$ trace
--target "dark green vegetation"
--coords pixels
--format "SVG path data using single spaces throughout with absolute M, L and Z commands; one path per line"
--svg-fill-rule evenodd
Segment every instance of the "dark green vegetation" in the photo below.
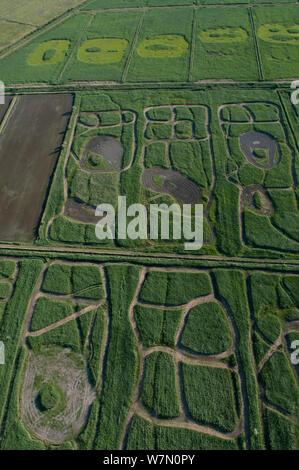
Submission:
M 298 15 L 298 5 L 254 6 L 240 5 L 235 7 L 222 5 L 229 2 L 220 0 L 216 16 L 212 1 L 201 0 L 198 5 L 205 4 L 205 8 L 197 8 L 194 1 L 180 1 L 179 5 L 187 8 L 175 8 L 172 1 L 153 2 L 127 2 L 130 9 L 120 10 L 125 4 L 110 1 L 109 6 L 104 2 L 89 2 L 80 13 L 70 17 L 50 28 L 40 29 L 39 34 L 33 34 L 23 46 L 0 58 L 2 77 L 6 83 L 33 82 L 63 83 L 79 81 L 154 82 L 184 82 L 205 79 L 232 79 L 245 81 L 292 77 L 296 76 L 295 64 L 297 59 L 298 25 L 295 20 Z M 167 7 L 162 9 L 151 8 L 160 5 Z M 9 24 L 4 22 L 2 27 L 7 29 Z M 145 11 L 141 6 L 150 7 Z M 93 6 L 97 13 L 92 14 Z
M 1 325 L 1 338 L 7 339 L 5 345 L 5 355 L 6 365 L 0 367 L 0 380 L 2 385 L 0 392 L 0 421 L 2 421 L 6 403 L 9 385 L 13 377 L 13 372 L 16 362 L 18 351 L 18 346 L 22 336 L 25 320 L 26 313 L 34 288 L 42 269 L 43 264 L 41 260 L 24 260 L 20 262 L 18 275 L 14 291 L 12 297 L 7 303 Z
M 189 313 L 183 332 L 181 342 L 184 347 L 202 354 L 218 354 L 223 352 L 230 348 L 233 344 L 232 337 L 227 319 L 223 310 L 218 303 L 212 302 L 214 303 L 207 303 L 194 307 Z
M 237 352 L 237 357 L 242 373 L 245 378 L 246 390 L 245 406 L 247 407 L 247 414 L 248 424 L 250 428 L 250 448 L 260 449 L 264 449 L 263 429 L 262 431 L 260 411 L 258 400 L 258 385 L 252 362 L 250 338 L 251 329 L 250 322 L 250 314 L 246 292 L 246 286 L 243 272 L 235 271 L 220 270 L 215 272 L 215 277 L 220 298 L 224 300 L 229 306 L 231 313 L 239 344 Z
M 149 253 L 167 251 L 186 255 L 184 233 L 174 240 L 172 229 L 174 214 L 170 216 L 170 239 L 162 240 L 161 233 L 149 244 L 136 226 L 136 240 L 122 239 L 116 223 L 116 240 L 108 238 L 101 240 L 95 236 L 95 207 L 101 203 L 111 203 L 118 211 L 117 196 L 125 194 L 128 204 L 143 203 L 150 212 L 150 203 L 180 204 L 187 197 L 204 205 L 203 249 L 192 254 L 247 257 L 299 257 L 299 248 L 296 182 L 299 175 L 291 115 L 286 115 L 278 92 L 273 90 L 218 89 L 202 91 L 160 89 L 156 90 L 101 91 L 77 94 L 71 125 L 79 118 L 89 116 L 99 121 L 95 128 L 77 123 L 69 157 L 64 152 L 59 162 L 39 233 L 39 243 L 61 243 L 102 248 L 143 251 Z M 117 141 L 123 148 L 124 153 L 117 169 L 113 169 L 103 156 L 97 157 L 95 168 L 88 160 L 88 146 L 93 139 L 104 135 Z M 185 179 L 178 183 L 173 174 L 166 180 L 158 169 L 175 171 Z M 154 188 L 145 184 L 145 167 L 153 171 Z M 177 129 L 188 129 L 193 133 L 186 139 Z M 67 200 L 63 191 L 67 185 Z M 258 133 L 257 137 L 250 137 L 251 133 Z M 262 139 L 256 146 L 255 139 Z M 168 146 L 168 139 L 172 131 L 172 136 Z M 149 225 L 146 236 L 150 237 Z M 135 118 L 138 126 L 132 125 Z
M 236 440 L 226 440 L 188 429 L 182 429 L 164 426 L 158 426 L 143 418 L 136 414 L 133 418 L 130 428 L 126 449 L 131 450 L 182 450 L 186 449 L 193 450 L 230 450 L 238 448 Z
M 10 88 L 8 104 L 0 109 L 0 137 L 9 143 L 2 157 L 16 169 L 3 165 L 1 188 L 3 230 L 7 225 L 5 209 L 13 215 L 12 222 L 27 220 L 33 209 L 17 217 L 4 200 L 23 201 L 18 185 L 13 187 L 17 173 L 27 192 L 40 206 L 33 229 L 35 246 L 15 246 L 23 232 L 17 227 L 9 245 L 2 243 L 0 265 L 0 339 L 4 345 L 5 364 L 0 364 L 0 449 L 107 449 L 183 450 L 204 449 L 299 449 L 298 404 L 298 368 L 290 361 L 299 337 L 299 277 L 298 150 L 299 110 L 291 104 L 288 78 L 296 77 L 299 38 L 298 4 L 258 5 L 264 1 L 210 0 L 92 0 L 83 4 L 80 11 L 70 12 L 0 55 L 1 78 Z M 204 246 L 199 250 L 185 250 L 186 232 L 175 240 L 171 215 L 170 238 L 124 240 L 116 222 L 116 239 L 97 239 L 95 209 L 99 203 L 111 203 L 118 211 L 117 196 L 126 195 L 128 204 L 165 204 L 202 203 L 204 207 Z M 70 124 L 58 131 L 60 120 L 52 120 L 52 134 L 59 137 L 55 155 L 39 154 L 39 161 L 54 164 L 43 201 L 27 188 L 27 172 L 39 187 L 42 183 L 29 166 L 23 172 L 17 158 L 22 158 L 27 140 L 40 150 L 43 142 L 27 132 L 26 121 L 47 130 L 45 117 L 27 110 L 21 120 L 20 106 L 28 97 L 12 98 L 21 92 L 40 103 L 38 93 L 63 92 L 73 105 L 64 117 Z M 0 23 L 0 48 L 11 40 L 6 34 L 8 21 Z M 74 411 L 76 393 L 85 399 L 85 405 L 67 415 L 68 406 Z M 47 428 L 41 435 L 36 432 L 36 411 Z M 11 23 L 11 31 L 23 28 L 22 23 Z M 11 123 L 19 116 L 19 134 Z M 28 23 L 28 17 L 13 19 Z
M 39 393 L 37 398 L 38 402 L 38 406 L 40 407 L 41 411 L 46 412 L 48 411 L 56 408 L 61 400 L 62 391 L 61 390 L 56 384 L 45 384 L 41 389 Z
M 104 294 L 102 283 L 102 277 L 98 268 L 94 266 L 87 266 L 60 264 L 54 264 L 49 267 L 46 273 L 45 279 L 42 286 L 43 291 L 51 293 L 65 295 L 72 294 L 76 297 L 87 299 L 99 300 L 103 298 Z
M 132 396 L 136 383 L 138 372 L 138 360 L 137 343 L 129 319 L 128 310 L 136 292 L 140 270 L 134 266 L 118 265 L 116 266 L 109 266 L 107 270 L 109 286 L 109 293 L 110 337 L 109 347 L 107 354 L 103 390 L 101 398 L 101 405 L 99 415 L 99 420 L 94 444 L 96 449 L 115 449 L 120 446 L 124 429 L 125 423 L 132 401 Z
M 286 356 L 283 352 L 276 352 L 265 365 L 261 372 L 261 375 L 265 391 L 265 395 L 270 404 L 273 404 L 284 410 L 290 414 L 298 414 L 299 396 L 298 385 L 292 369 Z
M 234 430 L 237 424 L 237 414 L 235 401 L 233 380 L 230 371 L 214 368 L 193 365 L 182 363 L 182 370 L 184 389 L 184 393 L 188 410 L 192 419 L 201 425 L 213 426 L 227 432 Z
M 45 297 L 38 298 L 38 300 L 34 310 L 34 313 L 31 324 L 31 330 L 34 331 L 39 330 L 59 321 L 60 320 L 74 313 L 73 307 L 71 302 L 67 301 L 63 301 L 55 300 Z
M 138 329 L 140 333 L 142 343 L 144 348 L 148 348 L 159 345 L 174 348 L 176 344 L 176 335 L 178 331 L 180 322 L 182 315 L 182 310 L 178 309 L 165 309 L 146 307 L 140 304 L 135 307 L 134 312 L 135 317 Z

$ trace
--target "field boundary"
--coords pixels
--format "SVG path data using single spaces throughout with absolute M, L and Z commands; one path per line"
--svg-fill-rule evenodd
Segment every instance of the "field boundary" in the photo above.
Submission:
M 189 81 L 192 82 L 193 73 L 195 56 L 196 50 L 196 43 L 197 23 L 197 10 L 194 5 L 193 21 L 192 30 L 191 49 L 190 53 L 189 72 Z

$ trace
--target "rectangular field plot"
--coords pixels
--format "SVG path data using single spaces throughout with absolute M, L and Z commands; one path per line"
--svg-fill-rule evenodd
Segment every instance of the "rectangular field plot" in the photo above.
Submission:
M 116 81 L 121 81 L 123 70 L 132 45 L 132 42 L 141 16 L 141 12 L 124 12 L 105 12 L 95 15 L 92 21 L 85 31 L 62 78 L 63 83 L 68 80 L 72 81 L 77 80 L 92 80 L 103 81 L 107 80 Z
M 10 55 L 1 60 L 1 80 L 8 84 L 11 83 L 21 83 L 52 82 L 58 79 L 66 62 L 70 55 L 79 37 L 82 33 L 90 18 L 90 15 L 81 14 L 73 17 L 48 32 L 41 35 L 35 40 L 28 45 L 14 52 Z
M 238 90 L 228 88 L 221 91 L 157 90 L 98 92 L 77 95 L 82 98 L 70 154 L 66 162 L 66 173 L 62 170 L 54 184 L 63 195 L 63 187 L 68 189 L 63 212 L 59 209 L 57 214 L 48 215 L 47 205 L 44 223 L 39 234 L 40 241 L 89 245 L 111 249 L 116 246 L 120 249 L 129 248 L 147 252 L 176 252 L 185 253 L 183 236 L 174 238 L 170 222 L 169 239 L 163 240 L 160 233 L 149 245 L 150 234 L 142 238 L 139 233 L 137 240 L 121 239 L 98 239 L 95 234 L 95 207 L 102 203 L 109 203 L 116 207 L 118 195 L 126 195 L 128 204 L 143 202 L 150 214 L 150 204 L 189 204 L 202 203 L 204 208 L 203 247 L 192 254 L 225 255 L 243 257 L 299 257 L 299 213 L 296 200 L 297 179 L 299 174 L 296 145 L 277 92 L 266 90 Z M 289 112 L 289 119 L 296 133 L 298 128 L 296 118 Z M 55 207 L 55 203 L 50 193 L 49 208 Z
M 187 81 L 189 73 L 190 50 L 193 20 L 193 10 L 189 8 L 171 9 L 151 10 L 146 12 L 141 29 L 130 65 L 127 77 L 128 81 L 146 82 L 155 81 Z
M 65 12 L 67 10 L 75 7 L 83 3 L 83 0 L 53 0 L 50 2 L 46 2 L 43 0 L 28 0 L 24 1 L 14 0 L 1 0 L 1 18 L 18 22 L 25 24 L 26 23 L 32 25 L 39 26 L 48 22 Z
M 254 42 L 248 9 L 245 7 L 219 7 L 215 16 L 215 8 L 203 8 L 197 10 L 196 35 L 196 42 L 193 66 L 192 81 L 203 79 L 212 78 L 218 78 L 244 80 L 258 79 L 259 77 Z
M 299 50 L 299 5 L 289 5 L 287 8 L 283 6 L 260 6 L 253 9 L 256 34 L 260 53 L 262 67 L 264 78 L 269 80 L 276 79 L 297 78 L 298 72 Z
M 4 48 L 17 41 L 27 34 L 28 34 L 36 29 L 30 25 L 26 25 L 0 20 L 0 52 Z
M 18 98 L 11 115 L 0 137 L 0 158 L 1 166 L 0 183 L 1 191 L 0 240 L 11 241 L 32 241 L 35 237 L 35 233 L 40 217 L 50 179 L 58 157 L 58 149 L 62 142 L 72 107 L 72 95 L 53 95 L 34 95 L 22 96 Z

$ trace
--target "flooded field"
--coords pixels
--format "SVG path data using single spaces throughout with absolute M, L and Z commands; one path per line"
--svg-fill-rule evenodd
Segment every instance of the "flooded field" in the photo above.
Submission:
M 62 94 L 45 94 L 43 95 L 24 95 L 19 97 L 12 114 L 9 119 L 4 131 L 0 136 L 0 201 L 1 205 L 0 218 L 0 241 L 21 241 L 26 242 L 33 241 L 49 186 L 59 153 L 72 108 L 73 99 L 72 95 Z

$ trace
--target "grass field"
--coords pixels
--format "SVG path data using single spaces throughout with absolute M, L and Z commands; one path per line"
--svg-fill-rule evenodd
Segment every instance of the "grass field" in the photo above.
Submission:
M 120 240 L 116 231 L 116 240 L 98 240 L 94 234 L 95 224 L 94 207 L 104 202 L 116 204 L 117 195 L 126 195 L 128 204 L 142 202 L 147 208 L 153 199 L 158 203 L 202 202 L 204 207 L 204 253 L 245 257 L 270 256 L 299 257 L 298 216 L 296 187 L 299 168 L 295 157 L 297 149 L 293 134 L 297 125 L 294 117 L 285 111 L 286 99 L 282 98 L 280 92 L 269 90 L 244 90 L 182 91 L 168 90 L 164 88 L 156 91 L 134 91 L 92 92 L 76 95 L 76 100 L 82 102 L 69 158 L 61 166 L 51 190 L 61 192 L 66 184 L 68 188 L 66 201 L 60 198 L 56 216 L 47 227 L 47 234 L 43 225 L 39 235 L 41 242 L 96 245 L 143 250 L 150 253 L 165 251 L 183 253 L 183 236 L 176 241 L 170 232 L 170 241 L 163 240 L 160 235 L 150 246 L 141 239 L 135 244 Z M 110 169 L 102 162 L 95 172 L 86 159 L 86 150 L 94 138 L 109 136 L 122 146 L 124 155 L 119 167 Z M 168 170 L 177 172 L 181 180 L 171 174 L 169 184 L 176 182 L 174 189 L 165 189 L 165 174 Z M 55 204 L 51 191 L 45 213 L 46 221 L 48 209 Z M 147 171 L 153 172 L 153 181 L 147 175 Z M 258 144 L 253 144 L 259 138 L 263 140 Z M 258 148 L 250 151 L 252 145 Z
M 17 266 L 5 260 L 0 265 L 4 278 L 15 284 L 14 293 L 6 301 L 0 333 L 5 342 L 10 366 L 0 370 L 4 374 L 7 386 L 1 388 L 3 408 L 1 412 L 3 435 L 1 449 L 22 448 L 49 448 L 51 442 L 72 448 L 78 446 L 83 449 L 113 449 L 117 448 L 166 450 L 185 445 L 193 449 L 207 449 L 244 448 L 255 449 L 296 448 L 298 428 L 295 424 L 298 406 L 298 385 L 290 358 L 290 350 L 283 352 L 276 349 L 263 348 L 255 342 L 257 330 L 265 345 L 274 340 L 278 347 L 284 339 L 298 334 L 293 312 L 296 308 L 296 300 L 289 300 L 288 308 L 270 293 L 272 288 L 278 293 L 285 280 L 292 279 L 287 284 L 292 291 L 298 276 L 286 276 L 282 271 L 274 273 L 255 272 L 248 280 L 248 291 L 245 286 L 245 271 L 214 269 L 208 274 L 215 287 L 214 298 L 231 313 L 233 337 L 224 345 L 222 336 L 215 337 L 213 350 L 198 349 L 189 343 L 186 350 L 184 343 L 190 334 L 192 317 L 184 322 L 188 308 L 162 310 L 137 303 L 145 272 L 143 267 L 130 264 L 106 264 L 104 269 L 100 262 L 63 265 L 57 260 L 50 268 L 61 266 L 61 272 L 50 278 L 46 276 L 46 285 L 57 276 L 60 280 L 61 293 L 52 293 L 50 298 L 43 296 L 42 281 L 48 265 L 40 261 L 19 259 Z M 75 269 L 98 269 L 102 273 L 107 290 L 103 299 L 77 299 L 75 293 L 70 295 L 69 266 Z M 90 407 L 89 418 L 85 425 L 78 414 L 78 432 L 70 436 L 68 432 L 71 397 L 66 386 L 74 381 L 79 373 L 87 401 L 82 404 L 84 412 Z M 213 310 L 209 301 L 202 300 L 198 312 L 207 310 L 216 322 L 227 315 L 223 307 Z M 272 331 L 278 321 L 281 326 L 278 336 L 270 338 L 260 321 L 266 315 L 268 319 L 267 331 Z M 15 323 L 11 322 L 11 311 L 21 295 L 23 308 Z M 53 383 L 56 357 L 59 357 L 60 372 Z M 17 444 L 11 432 L 12 422 L 20 435 Z M 21 411 L 19 398 L 25 395 L 27 400 Z M 10 344 L 6 338 L 13 334 L 18 340 Z M 41 402 L 29 400 L 38 392 Z M 253 357 L 251 348 L 259 353 L 259 359 Z M 262 302 L 258 290 L 266 292 Z M 197 269 L 194 275 L 207 275 Z M 249 305 L 254 306 L 254 312 L 249 312 Z M 250 327 L 250 314 L 255 320 Z M 180 338 L 183 332 L 184 342 L 181 346 Z M 22 417 L 16 422 L 16 413 Z M 9 386 L 14 393 L 8 395 Z M 85 374 L 88 366 L 91 375 Z

